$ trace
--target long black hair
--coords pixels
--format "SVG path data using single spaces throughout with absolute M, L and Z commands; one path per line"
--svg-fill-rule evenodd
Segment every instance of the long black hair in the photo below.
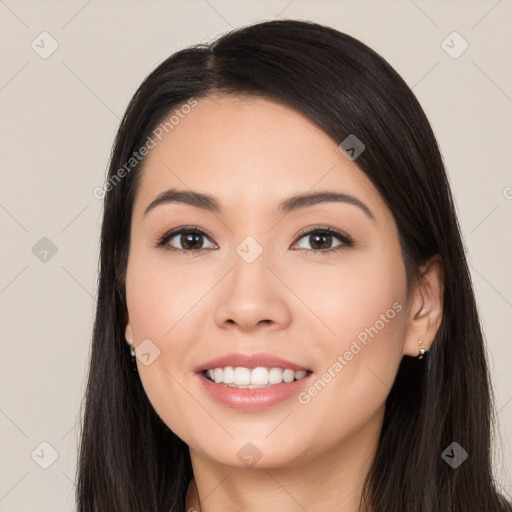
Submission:
M 442 257 L 445 280 L 442 323 L 429 353 L 420 361 L 404 356 L 389 396 L 377 452 L 362 495 L 372 512 L 499 512 L 512 510 L 496 490 L 491 468 L 491 434 L 494 420 L 492 396 L 482 332 L 454 205 L 440 151 L 426 116 L 408 85 L 381 56 L 358 40 L 335 29 L 307 21 L 275 20 L 235 29 L 212 42 L 188 47 L 171 55 L 146 78 L 131 99 L 116 136 L 104 194 L 97 304 L 87 389 L 84 401 L 77 478 L 78 512 L 183 512 L 188 483 L 193 476 L 188 446 L 167 427 L 153 409 L 133 368 L 125 338 L 127 311 L 125 285 L 132 207 L 143 160 L 138 151 L 150 140 L 156 127 L 173 112 L 187 103 L 215 93 L 258 96 L 277 101 L 300 112 L 315 123 L 339 144 L 353 133 L 366 147 L 357 159 L 357 165 L 374 184 L 395 217 L 409 285 L 418 277 L 419 267 L 433 255 Z M 454 469 L 440 455 L 455 441 L 469 454 L 469 459 Z

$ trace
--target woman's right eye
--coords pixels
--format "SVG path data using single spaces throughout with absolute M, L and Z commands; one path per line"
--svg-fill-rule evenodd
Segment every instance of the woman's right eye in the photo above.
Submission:
M 189 228 L 183 227 L 171 231 L 163 235 L 159 240 L 157 244 L 158 247 L 164 247 L 173 251 L 186 252 L 188 253 L 202 251 L 202 250 L 216 248 L 215 244 L 211 243 L 210 247 L 203 247 L 203 238 L 210 239 L 206 233 L 197 228 Z

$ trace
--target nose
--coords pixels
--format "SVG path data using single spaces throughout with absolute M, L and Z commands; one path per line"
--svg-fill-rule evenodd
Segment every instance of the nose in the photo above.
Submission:
M 249 263 L 236 254 L 233 260 L 233 268 L 223 280 L 222 285 L 218 290 L 218 298 L 215 313 L 215 320 L 218 326 L 224 329 L 235 329 L 245 333 L 258 329 L 279 330 L 287 327 L 291 320 L 291 312 L 288 301 L 291 297 L 282 281 L 276 277 L 275 272 L 269 268 L 269 263 L 265 251 L 254 261 Z

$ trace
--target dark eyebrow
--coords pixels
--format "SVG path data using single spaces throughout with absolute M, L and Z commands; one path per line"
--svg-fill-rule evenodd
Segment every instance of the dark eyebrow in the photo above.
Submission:
M 174 189 L 169 189 L 158 195 L 148 206 L 145 210 L 143 215 L 145 216 L 149 211 L 162 204 L 171 203 L 182 203 L 197 207 L 216 213 L 221 213 L 222 209 L 219 203 L 214 197 L 207 194 L 191 191 L 181 191 Z
M 353 205 L 358 207 L 371 219 L 375 222 L 375 217 L 367 206 L 361 201 L 355 197 L 344 193 L 327 192 L 306 193 L 293 196 L 280 203 L 278 207 L 278 212 L 283 215 L 296 210 L 325 202 L 341 202 Z M 174 189 L 169 189 L 158 195 L 148 206 L 144 212 L 144 216 L 151 210 L 162 204 L 171 203 L 181 203 L 193 206 L 215 213 L 222 213 L 222 209 L 218 201 L 211 195 L 193 191 L 181 191 Z
M 367 206 L 361 201 L 355 197 L 347 194 L 324 191 L 326 192 L 309 193 L 301 194 L 288 198 L 279 205 L 279 212 L 284 215 L 292 211 L 325 202 L 340 202 L 345 203 L 359 207 L 368 217 L 374 221 L 376 220 L 373 214 Z

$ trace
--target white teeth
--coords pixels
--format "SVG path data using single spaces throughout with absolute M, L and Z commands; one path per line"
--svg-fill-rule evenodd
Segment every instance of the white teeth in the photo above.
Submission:
M 269 368 L 263 367 L 258 367 L 251 369 L 243 367 L 229 367 L 209 369 L 206 373 L 214 383 L 221 383 L 229 385 L 232 387 L 250 388 L 257 387 L 265 387 L 271 385 L 279 384 L 283 382 L 288 383 L 298 380 L 306 376 L 308 372 L 304 370 L 296 371 L 289 369 L 283 369 L 276 367 Z
M 240 367 L 236 367 L 234 370 L 234 384 L 239 385 L 249 385 L 251 382 L 251 372 L 252 371 L 247 368 Z M 222 368 L 220 371 L 223 372 Z
M 269 377 L 268 379 L 269 372 L 266 368 L 262 367 L 257 367 L 252 370 L 250 376 L 250 384 L 257 385 L 267 385 L 269 382 Z
M 291 382 L 293 381 L 295 377 L 295 372 L 292 370 L 288 370 L 288 369 L 283 372 L 283 381 L 287 383 Z
M 280 368 L 271 368 L 268 375 L 269 379 L 269 381 L 268 379 L 269 384 L 278 384 L 282 382 L 283 372 Z
M 222 370 L 223 375 L 222 382 L 229 384 L 234 383 L 234 371 L 232 367 L 227 367 Z

